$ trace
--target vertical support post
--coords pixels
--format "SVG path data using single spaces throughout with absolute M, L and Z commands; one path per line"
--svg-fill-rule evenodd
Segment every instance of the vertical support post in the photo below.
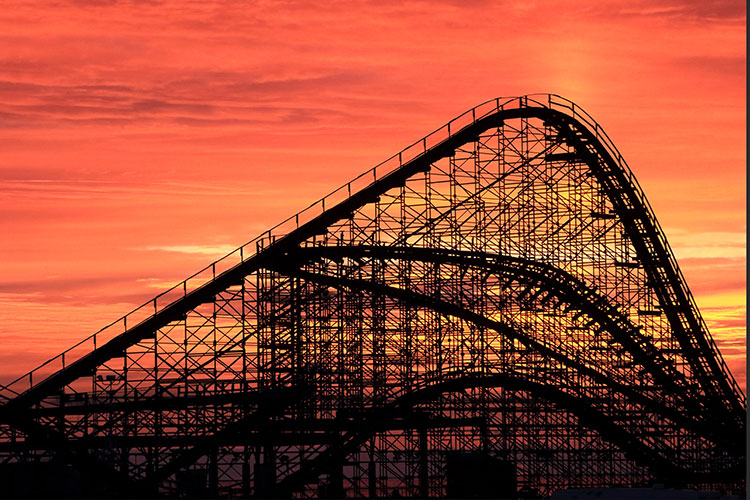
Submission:
M 218 495 L 218 447 L 216 447 L 211 450 L 209 457 L 208 488 L 209 496 L 215 499 Z
M 376 489 L 377 485 L 376 468 L 375 457 L 374 440 L 375 439 L 371 438 L 369 444 L 369 451 L 368 474 L 368 492 L 369 498 L 376 498 L 377 491 Z
M 428 452 L 427 428 L 424 424 L 419 427 L 419 482 L 420 498 L 429 498 L 428 469 Z
M 248 446 L 244 446 L 243 449 L 242 474 L 242 494 L 243 498 L 249 498 L 251 495 L 250 472 L 250 452 Z
M 331 465 L 331 472 L 329 476 L 329 487 L 326 493 L 327 498 L 345 498 L 344 483 L 344 476 L 343 469 L 345 457 L 341 454 L 340 450 L 337 449 L 334 455 L 334 459 Z
M 120 474 L 126 477 L 129 477 L 130 462 L 129 461 L 129 447 L 123 446 L 120 450 Z
M 256 461 L 255 468 L 255 496 L 261 498 L 266 498 L 278 493 L 273 491 L 276 481 L 276 458 L 275 449 L 270 439 L 262 448 L 263 464 Z

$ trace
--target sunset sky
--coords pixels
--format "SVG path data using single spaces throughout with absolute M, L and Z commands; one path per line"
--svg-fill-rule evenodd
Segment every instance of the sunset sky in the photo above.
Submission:
M 664 229 L 703 314 L 738 381 L 745 387 L 745 106 L 745 2 L 688 0 L 521 2 L 461 1 L 231 2 L 85 1 L 9 2 L 0 9 L 0 336 L 2 374 L 23 373 L 384 159 L 474 105 L 491 98 L 538 92 L 556 92 L 578 103 L 604 126 L 636 174 Z

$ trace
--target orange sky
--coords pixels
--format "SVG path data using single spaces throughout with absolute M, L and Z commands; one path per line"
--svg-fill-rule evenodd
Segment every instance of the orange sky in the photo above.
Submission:
M 23 373 L 301 208 L 472 106 L 492 97 L 551 91 L 576 101 L 603 125 L 630 164 L 652 204 L 706 320 L 740 383 L 745 386 L 745 3 L 740 1 L 664 0 L 616 1 L 518 2 L 462 1 L 380 2 L 228 2 L 88 1 L 9 2 L 0 9 L 0 202 L 0 372 Z

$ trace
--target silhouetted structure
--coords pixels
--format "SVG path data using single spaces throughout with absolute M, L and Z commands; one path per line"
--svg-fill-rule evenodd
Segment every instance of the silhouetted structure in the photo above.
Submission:
M 132 313 L 4 388 L 0 433 L 0 474 L 59 480 L 58 494 L 203 496 L 452 496 L 465 498 L 550 492 L 563 487 L 634 486 L 656 481 L 675 485 L 743 489 L 745 398 L 724 363 L 704 323 L 651 208 L 623 158 L 596 122 L 573 103 L 553 94 L 494 100 L 480 105 Z

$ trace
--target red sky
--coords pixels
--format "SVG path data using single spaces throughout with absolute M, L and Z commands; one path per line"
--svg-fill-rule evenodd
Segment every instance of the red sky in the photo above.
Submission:
M 0 334 L 3 344 L 0 363 L 4 374 L 24 372 L 291 214 L 469 108 L 489 98 L 537 92 L 556 92 L 577 102 L 603 125 L 631 166 L 649 198 L 711 330 L 740 383 L 745 385 L 745 83 L 745 3 L 740 1 L 658 0 L 539 2 L 441 1 L 403 2 L 229 2 L 85 1 L 9 2 L 0 9 Z

